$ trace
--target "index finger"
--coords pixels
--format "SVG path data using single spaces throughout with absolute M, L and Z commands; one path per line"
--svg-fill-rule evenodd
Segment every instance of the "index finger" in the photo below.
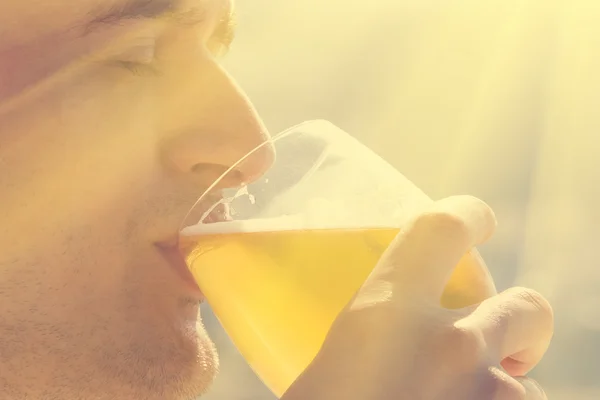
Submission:
M 480 200 L 471 196 L 452 196 L 436 202 L 413 219 L 400 233 L 385 252 L 373 275 L 391 281 L 400 292 L 419 296 L 439 303 L 439 300 L 454 269 L 464 255 L 475 246 L 482 243 L 492 235 L 496 225 L 496 220 L 493 212 L 487 204 Z

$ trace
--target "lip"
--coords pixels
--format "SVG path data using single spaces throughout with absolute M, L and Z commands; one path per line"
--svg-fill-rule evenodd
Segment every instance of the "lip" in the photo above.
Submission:
M 190 270 L 189 269 L 183 256 L 177 245 L 173 246 L 171 240 L 166 242 L 155 243 L 155 246 L 158 252 L 180 278 L 188 288 L 191 296 L 199 301 L 203 301 L 204 297 Z
M 154 243 L 154 245 L 160 254 L 189 288 L 192 296 L 200 302 L 204 300 L 204 296 L 201 291 L 196 281 L 187 264 L 183 254 L 185 253 L 180 247 L 179 238 L 179 234 L 176 234 L 167 239 Z M 203 215 L 208 211 L 211 206 L 213 207 L 209 214 L 204 216 L 204 218 L 200 223 L 205 223 L 207 224 L 231 220 L 230 211 L 228 204 L 223 203 L 213 206 L 221 200 L 212 198 L 209 207 L 198 207 Z

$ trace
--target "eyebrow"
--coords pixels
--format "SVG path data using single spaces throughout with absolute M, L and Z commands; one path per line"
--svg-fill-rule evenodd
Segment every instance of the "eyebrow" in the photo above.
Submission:
M 178 10 L 176 6 L 177 0 L 126 0 L 108 8 L 98 9 L 91 13 L 89 21 L 83 26 L 83 34 L 86 35 L 100 28 L 104 25 L 117 25 L 129 20 L 142 20 L 146 19 L 163 20 L 181 26 L 194 26 L 203 22 L 205 18 L 205 10 L 198 7 L 185 10 Z M 235 25 L 235 13 L 232 11 L 221 18 L 218 23 L 211 39 L 217 42 L 225 48 L 229 47 L 234 37 Z
M 89 13 L 90 20 L 86 22 L 84 29 L 84 33 L 89 33 L 106 24 L 117 24 L 126 20 L 149 19 L 159 19 L 175 11 L 175 5 L 173 0 L 124 0 L 124 1 L 113 5 L 107 8 L 106 7 L 95 9 Z

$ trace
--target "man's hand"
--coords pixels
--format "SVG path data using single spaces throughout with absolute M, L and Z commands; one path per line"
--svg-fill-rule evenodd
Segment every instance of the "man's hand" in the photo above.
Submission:
M 335 322 L 321 350 L 313 362 L 283 396 L 283 400 L 385 400 L 389 399 L 430 400 L 527 400 L 547 399 L 544 392 L 535 382 L 524 375 L 538 363 L 548 347 L 553 331 L 553 316 L 551 307 L 541 295 L 529 289 L 513 288 L 473 306 L 457 310 L 444 309 L 439 305 L 442 292 L 454 268 L 465 253 L 491 236 L 496 224 L 493 212 L 484 202 L 467 196 L 446 198 L 434 204 L 430 209 L 416 217 L 397 237 L 361 289 Z

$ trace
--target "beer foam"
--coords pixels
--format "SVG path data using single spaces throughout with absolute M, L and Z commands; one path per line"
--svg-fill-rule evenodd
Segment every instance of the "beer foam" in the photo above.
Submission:
M 181 232 L 181 236 L 191 236 L 213 234 L 248 233 L 265 232 L 280 231 L 299 230 L 306 229 L 306 225 L 301 217 L 297 215 L 291 215 L 282 217 L 245 220 L 227 221 L 204 224 L 198 224 L 184 228 Z

